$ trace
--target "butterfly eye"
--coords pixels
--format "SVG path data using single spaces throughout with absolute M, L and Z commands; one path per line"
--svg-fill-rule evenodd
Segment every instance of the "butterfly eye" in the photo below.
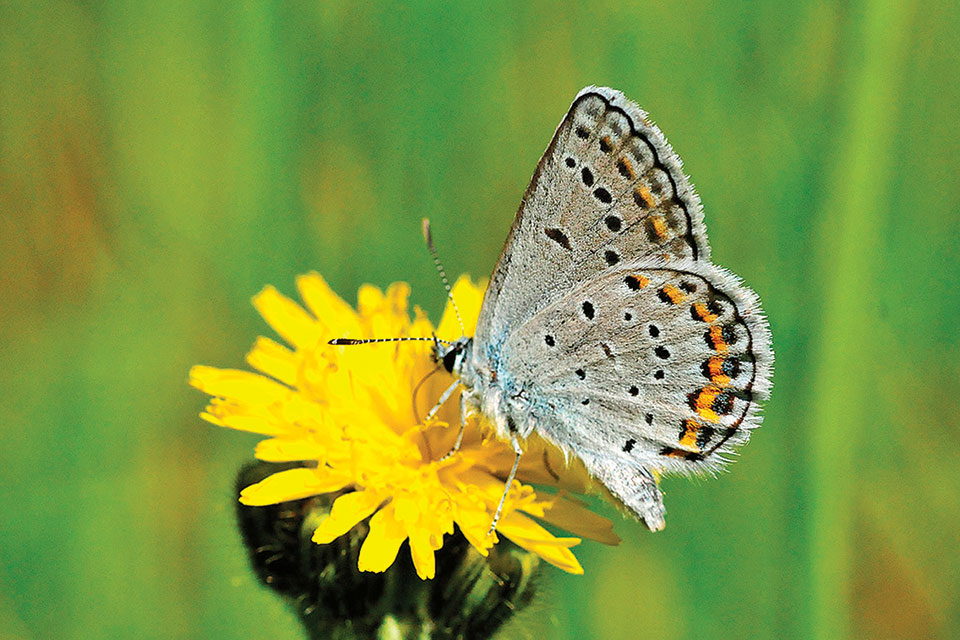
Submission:
M 443 366 L 448 373 L 453 373 L 454 370 L 457 364 L 462 351 L 459 347 L 453 347 L 443 357 Z

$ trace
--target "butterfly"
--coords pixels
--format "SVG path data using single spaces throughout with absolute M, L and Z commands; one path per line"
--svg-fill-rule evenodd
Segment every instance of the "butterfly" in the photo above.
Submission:
M 472 411 L 484 415 L 500 439 L 511 442 L 517 455 L 504 492 L 504 500 L 523 452 L 523 440 L 534 432 L 584 463 L 589 473 L 652 531 L 665 527 L 665 510 L 658 480 L 660 473 L 717 471 L 762 421 L 759 402 L 770 396 L 773 358 L 770 332 L 757 295 L 730 272 L 711 262 L 700 200 L 666 138 L 639 107 L 614 89 L 590 86 L 580 91 L 537 165 L 484 295 L 475 335 L 449 343 L 436 341 L 436 358 L 457 380 L 440 401 L 461 387 L 462 423 Z

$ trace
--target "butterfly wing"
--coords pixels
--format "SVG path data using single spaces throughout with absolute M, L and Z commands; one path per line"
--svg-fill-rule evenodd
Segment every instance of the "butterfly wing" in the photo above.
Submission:
M 717 469 L 760 421 L 758 401 L 768 397 L 773 366 L 769 330 L 756 295 L 730 273 L 704 261 L 655 259 L 619 265 L 575 287 L 533 315 L 510 336 L 502 351 L 503 384 L 516 388 L 525 405 L 515 404 L 514 420 L 521 434 L 532 429 L 582 459 L 590 472 L 652 528 L 662 527 L 662 505 L 650 472 L 691 472 Z
M 711 264 L 700 202 L 665 137 L 640 108 L 612 89 L 589 87 L 578 95 L 542 158 L 522 202 L 484 298 L 468 370 L 471 392 L 502 431 L 537 432 L 583 460 L 589 471 L 652 529 L 662 528 L 664 511 L 655 472 L 715 470 L 760 421 L 757 402 L 769 392 L 772 363 L 769 332 L 756 296 L 733 275 Z
M 617 91 L 607 88 L 587 87 L 577 96 L 539 163 L 525 195 L 485 295 L 475 338 L 479 344 L 492 344 L 514 326 L 521 323 L 567 289 L 618 264 L 644 257 L 710 259 L 700 202 L 677 157 L 663 135 L 640 108 Z

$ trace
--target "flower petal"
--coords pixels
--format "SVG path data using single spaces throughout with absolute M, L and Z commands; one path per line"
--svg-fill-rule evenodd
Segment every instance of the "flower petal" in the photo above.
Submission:
M 218 426 L 248 432 L 271 436 L 277 436 L 289 434 L 290 430 L 285 426 L 259 416 L 241 415 L 229 413 L 220 416 L 215 410 L 217 408 L 211 405 L 206 412 L 200 414 L 203 419 Z
M 621 540 L 613 531 L 613 522 L 591 511 L 582 503 L 566 496 L 560 495 L 550 501 L 544 510 L 543 520 L 584 538 L 610 545 L 618 545 Z
M 503 516 L 496 529 L 520 547 L 538 555 L 546 561 L 563 570 L 573 574 L 583 574 L 583 568 L 568 547 L 579 544 L 580 540 L 576 538 L 556 538 L 548 531 L 529 518 L 517 512 L 512 512 Z
M 430 543 L 430 536 L 423 530 L 416 529 L 410 532 L 410 545 L 411 557 L 416 570 L 419 577 L 423 580 L 434 579 L 436 570 L 435 549 Z
M 275 410 L 277 405 L 248 404 L 238 401 L 214 397 L 208 406 L 205 413 L 201 414 L 203 418 L 219 426 L 266 435 L 294 435 L 302 432 L 301 426 L 286 419 Z
M 240 502 L 248 506 L 261 506 L 301 499 L 338 490 L 350 483 L 348 474 L 327 469 L 317 469 L 299 468 L 282 471 L 271 475 L 260 482 L 249 486 L 241 491 Z
M 242 370 L 222 369 L 198 365 L 191 368 L 189 383 L 193 386 L 210 395 L 236 399 L 248 403 L 257 403 L 268 404 L 281 401 L 290 396 L 292 392 L 289 388 L 282 385 L 261 375 Z
M 376 510 L 383 500 L 382 496 L 377 492 L 370 490 L 361 490 L 345 494 L 337 498 L 332 507 L 330 515 L 322 521 L 314 533 L 312 538 L 315 543 L 321 544 L 328 543 L 345 533 Z
M 324 329 L 332 337 L 358 337 L 360 333 L 359 328 L 359 319 L 354 309 L 334 292 L 323 278 L 317 272 L 312 272 L 297 277 L 296 282 L 299 293 L 306 306 Z
M 269 325 L 287 342 L 298 349 L 304 349 L 314 347 L 321 336 L 321 328 L 311 316 L 296 303 L 278 292 L 273 286 L 267 286 L 263 290 L 253 297 L 253 305 Z
M 282 345 L 268 338 L 259 337 L 251 350 L 247 355 L 246 359 L 249 364 L 260 371 L 290 386 L 297 386 L 298 358 L 294 353 Z
M 272 438 L 258 443 L 255 452 L 255 458 L 269 462 L 283 462 L 313 460 L 321 460 L 325 458 L 326 447 L 311 439 Z
M 476 418 L 471 419 L 459 454 L 439 465 L 434 460 L 452 446 L 459 417 L 454 397 L 428 426 L 420 421 L 452 379 L 444 374 L 427 377 L 436 367 L 430 342 L 371 345 L 363 348 L 329 347 L 326 340 L 336 337 L 429 337 L 433 327 L 419 308 L 409 309 L 409 285 L 397 282 L 382 291 L 366 284 L 358 293 L 358 313 L 336 295 L 319 275 L 311 273 L 297 279 L 303 307 L 268 286 L 254 298 L 255 307 L 291 348 L 267 338 L 259 338 L 247 356 L 248 363 L 263 374 L 198 366 L 191 370 L 190 384 L 214 396 L 202 417 L 217 425 L 274 436 L 257 444 L 256 457 L 270 461 L 315 461 L 320 466 L 283 471 L 243 490 L 240 501 L 249 505 L 266 505 L 342 490 L 326 516 L 317 514 L 313 541 L 327 544 L 369 517 L 369 530 L 359 553 L 358 568 L 364 571 L 384 571 L 394 563 L 404 540 L 409 540 L 411 558 L 421 579 L 433 579 L 437 570 L 435 553 L 456 526 L 483 556 L 503 536 L 569 573 L 584 572 L 570 549 L 580 538 L 554 536 L 532 518 L 538 518 L 608 544 L 617 542 L 610 523 L 563 494 L 549 495 L 534 489 L 533 482 L 578 492 L 589 484 L 574 458 L 569 466 L 562 451 L 528 441 L 517 479 L 507 498 L 497 532 L 488 536 L 493 511 L 503 494 L 503 480 L 515 457 L 508 444 L 486 437 Z M 474 330 L 483 298 L 483 290 L 463 276 L 452 288 L 468 334 Z M 437 331 L 442 338 L 459 339 L 463 332 L 449 303 Z
M 410 287 L 407 283 L 397 282 L 390 285 L 385 293 L 371 285 L 363 285 L 358 292 L 358 311 L 367 332 L 373 337 L 397 337 L 406 335 L 410 320 L 407 308 L 407 302 L 410 292 Z
M 377 572 L 382 572 L 389 568 L 395 560 L 403 541 L 407 539 L 407 534 L 402 524 L 394 518 L 393 505 L 390 504 L 374 514 L 369 523 L 369 532 L 364 541 L 359 554 L 358 567 L 360 571 Z
M 591 477 L 580 459 L 566 455 L 562 450 L 533 432 L 525 444 L 524 454 L 519 467 L 517 477 L 526 483 L 551 485 L 576 493 L 586 493 L 597 486 L 596 481 Z

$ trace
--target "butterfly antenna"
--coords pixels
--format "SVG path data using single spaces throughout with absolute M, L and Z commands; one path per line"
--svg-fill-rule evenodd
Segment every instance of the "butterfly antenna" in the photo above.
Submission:
M 376 343 L 393 342 L 418 341 L 427 341 L 435 343 L 443 343 L 448 345 L 453 344 L 452 342 L 433 337 L 407 337 L 385 338 L 360 339 L 346 338 L 337 338 L 328 341 L 328 345 L 343 346 Z
M 440 276 L 454 310 L 463 335 L 466 335 L 466 331 L 459 309 L 453 296 L 451 287 L 444 269 L 441 263 L 433 243 L 429 219 L 424 218 L 422 222 L 423 233 L 428 249 L 430 252 L 437 270 Z

